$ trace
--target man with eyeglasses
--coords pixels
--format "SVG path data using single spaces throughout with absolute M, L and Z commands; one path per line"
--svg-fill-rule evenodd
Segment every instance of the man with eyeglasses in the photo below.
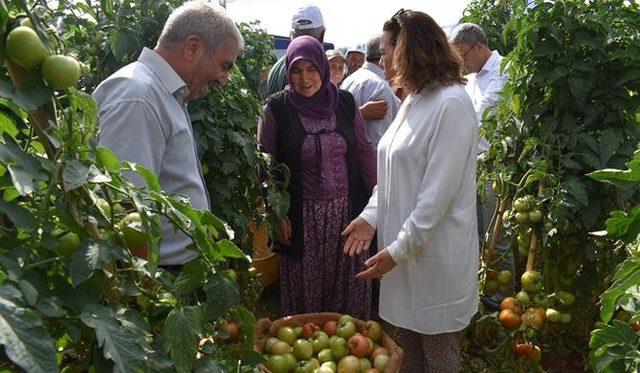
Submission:
M 478 120 L 481 126 L 483 112 L 496 103 L 507 79 L 506 75 L 499 70 L 503 57 L 496 51 L 491 51 L 488 45 L 486 34 L 480 26 L 472 23 L 463 23 L 454 30 L 451 41 L 463 60 L 464 68 L 471 73 L 467 78 L 466 90 L 472 99 Z M 478 153 L 483 153 L 487 151 L 490 145 L 485 137 L 479 139 L 478 146 Z
M 484 112 L 494 106 L 498 100 L 507 79 L 507 75 L 501 71 L 501 62 L 503 58 L 497 51 L 491 51 L 488 45 L 486 34 L 480 26 L 472 23 L 463 23 L 454 30 L 450 40 L 462 58 L 464 68 L 471 73 L 467 77 L 466 90 L 472 100 L 480 126 L 482 126 L 482 119 Z M 485 186 L 486 200 L 481 203 L 478 198 L 478 226 L 480 237 L 483 237 L 488 228 L 493 216 L 497 201 L 492 185 L 493 181 L 489 179 Z M 509 244 L 502 233 L 496 245 L 496 256 L 500 257 L 507 251 Z M 507 269 L 514 272 L 513 254 L 506 254 L 499 265 L 500 269 Z M 499 293 L 491 298 L 483 298 L 483 303 L 496 308 L 501 300 L 506 295 Z M 487 152 L 489 148 L 489 141 L 483 136 L 479 136 L 477 153 L 482 154 Z

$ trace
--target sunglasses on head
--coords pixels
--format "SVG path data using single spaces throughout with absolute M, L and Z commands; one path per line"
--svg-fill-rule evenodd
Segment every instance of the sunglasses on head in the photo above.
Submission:
M 400 24 L 400 20 L 401 21 L 404 14 L 410 10 L 404 10 L 406 9 L 402 8 L 396 12 L 391 18 L 391 20 L 393 20 Z

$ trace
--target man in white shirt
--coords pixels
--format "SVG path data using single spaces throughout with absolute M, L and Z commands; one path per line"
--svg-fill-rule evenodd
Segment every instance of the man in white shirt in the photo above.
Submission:
M 481 27 L 472 23 L 464 23 L 455 28 L 452 38 L 452 43 L 462 57 L 465 69 L 471 73 L 466 77 L 468 81 L 466 88 L 467 92 L 471 98 L 477 115 L 479 124 L 481 125 L 484 111 L 496 103 L 507 79 L 506 75 L 499 70 L 503 57 L 496 51 L 491 51 L 488 45 L 487 37 Z M 488 151 L 489 144 L 486 138 L 482 137 L 478 142 L 479 154 Z
M 196 150 L 196 145 L 188 110 L 188 101 L 201 96 L 209 86 L 224 86 L 244 42 L 239 30 L 221 7 L 205 1 L 190 1 L 177 8 L 169 17 L 154 50 L 144 48 L 137 61 L 120 69 L 100 84 L 92 94 L 99 107 L 99 144 L 113 150 L 120 159 L 134 162 L 149 169 L 156 174 L 163 189 L 171 194 L 181 194 L 189 197 L 192 207 L 202 210 L 209 209 L 210 205 Z M 175 232 L 172 226 L 165 220 L 163 224 L 160 265 L 167 266 L 179 266 L 196 257 L 196 252 L 186 249 L 191 240 L 184 234 Z M 139 186 L 146 186 L 145 181 L 133 174 L 130 179 Z
M 359 47 L 349 48 L 346 55 L 346 62 L 347 70 L 346 75 L 347 77 L 355 72 L 362 67 L 365 61 L 365 54 Z
M 490 51 L 486 35 L 480 26 L 472 23 L 463 23 L 454 30 L 451 41 L 462 58 L 465 69 L 472 73 L 467 76 L 466 90 L 472 100 L 477 117 L 479 126 L 482 126 L 482 118 L 485 111 L 495 105 L 507 79 L 507 75 L 501 72 L 501 62 L 503 58 L 497 51 Z M 478 226 L 480 237 L 483 237 L 489 227 L 498 200 L 492 188 L 493 181 L 488 181 L 485 186 L 486 199 L 481 203 L 478 198 Z M 495 248 L 497 258 L 510 249 L 504 234 L 501 234 Z M 514 263 L 512 254 L 507 254 L 499 265 L 499 269 L 507 269 L 514 273 Z M 479 136 L 477 153 L 482 154 L 487 152 L 489 148 L 489 141 L 483 136 Z M 495 307 L 505 295 L 503 291 L 489 300 L 485 297 L 483 301 L 491 303 Z
M 367 42 L 366 49 L 366 60 L 362 67 L 346 78 L 341 85 L 341 88 L 347 90 L 353 95 L 357 105 L 361 106 L 370 101 L 379 100 L 385 100 L 388 104 L 388 109 L 383 119 L 365 120 L 366 128 L 370 139 L 376 148 L 380 139 L 396 116 L 401 104 L 400 100 L 396 96 L 386 80 L 384 72 L 380 66 L 381 53 L 380 52 L 380 36 L 371 39 Z

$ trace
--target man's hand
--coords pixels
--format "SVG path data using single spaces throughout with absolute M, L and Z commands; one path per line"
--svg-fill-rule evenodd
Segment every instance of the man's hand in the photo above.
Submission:
M 342 236 L 347 236 L 343 251 L 347 254 L 351 256 L 357 255 L 364 251 L 368 250 L 375 233 L 375 228 L 370 225 L 361 217 L 357 217 L 348 225 L 342 233 Z
M 384 274 L 385 274 L 392 270 L 396 265 L 395 261 L 393 259 L 386 248 L 375 255 L 370 258 L 365 262 L 366 270 L 357 274 L 355 277 L 361 279 L 373 279 L 382 278 Z
M 281 219 L 279 222 L 279 227 L 278 236 L 277 238 L 280 243 L 286 245 L 291 245 L 291 224 L 289 220 L 287 219 Z
M 370 101 L 364 104 L 360 109 L 360 113 L 364 120 L 380 120 L 384 118 L 386 114 L 388 109 L 388 103 L 384 100 L 380 100 L 376 101 Z

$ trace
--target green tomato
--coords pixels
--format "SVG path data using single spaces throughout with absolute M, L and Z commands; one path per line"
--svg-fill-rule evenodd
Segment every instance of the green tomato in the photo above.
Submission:
M 542 212 L 540 210 L 536 209 L 528 213 L 528 217 L 531 222 L 533 223 L 537 223 L 541 221 L 543 216 Z
M 57 254 L 63 257 L 68 258 L 76 252 L 81 249 L 81 241 L 78 235 L 72 232 L 64 233 L 61 229 L 57 229 L 52 232 L 53 235 L 58 237 L 59 242 L 59 246 L 55 250 Z
M 518 246 L 518 252 L 520 256 L 524 257 L 528 257 L 529 253 L 529 247 L 527 246 Z
M 140 215 L 136 212 L 132 212 L 123 218 L 118 225 L 123 235 L 125 247 L 129 249 L 136 249 L 145 246 L 148 242 L 148 237 L 143 227 Z
M 524 224 L 528 222 L 528 214 L 525 212 L 517 212 L 515 216 L 516 221 L 520 224 Z
M 61 55 L 52 55 L 45 58 L 42 63 L 41 69 L 44 81 L 46 82 L 49 87 L 56 89 L 63 89 L 75 86 L 79 79 L 81 74 L 81 68 L 79 62 L 73 57 Z
M 493 279 L 489 279 L 488 281 L 487 279 L 484 285 L 484 294 L 490 296 L 496 293 L 499 287 L 499 284 L 497 280 Z
M 505 210 L 502 216 L 502 220 L 504 221 L 508 221 L 510 219 L 511 215 L 511 210 Z
M 552 322 L 556 323 L 561 321 L 562 315 L 561 313 L 554 309 L 550 308 L 549 307 L 546 311 L 546 319 L 547 319 Z
M 34 30 L 26 26 L 18 26 L 11 31 L 7 37 L 6 42 L 6 49 L 9 57 L 19 65 L 29 70 L 35 68 L 40 65 L 45 58 L 49 55 L 49 53 L 44 44 Z
M 28 27 L 32 29 L 35 29 L 33 24 L 29 17 L 25 17 L 20 19 L 20 26 L 23 26 Z
M 564 306 L 571 306 L 575 301 L 575 297 L 572 293 L 565 291 L 556 291 L 556 296 Z
M 529 293 L 536 293 L 542 289 L 542 276 L 538 271 L 532 270 L 531 271 L 527 271 L 522 275 L 521 280 L 522 288 Z
M 529 233 L 519 233 L 516 238 L 516 241 L 518 245 L 524 247 L 529 248 L 531 241 L 531 234 Z
M 529 205 L 526 200 L 523 199 L 523 198 L 519 198 L 515 200 L 513 204 L 513 207 L 516 211 L 517 212 L 523 213 L 528 211 L 529 209 Z
M 497 276 L 497 280 L 500 285 L 508 285 L 512 282 L 513 278 L 513 275 L 511 271 L 507 270 L 503 270 L 499 272 Z
M 523 290 L 522 290 L 515 295 L 517 296 L 515 296 L 519 303 L 523 305 L 528 305 L 530 302 L 530 298 L 527 292 Z
M 501 195 L 504 189 L 501 181 L 499 180 L 494 180 L 492 184 L 492 188 L 495 194 L 499 196 L 500 195 Z

